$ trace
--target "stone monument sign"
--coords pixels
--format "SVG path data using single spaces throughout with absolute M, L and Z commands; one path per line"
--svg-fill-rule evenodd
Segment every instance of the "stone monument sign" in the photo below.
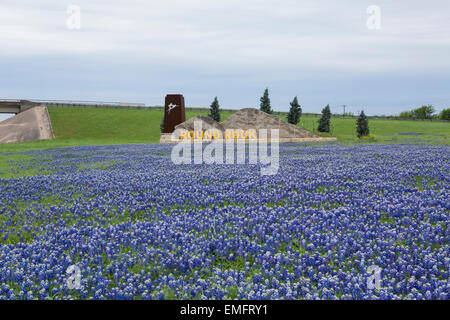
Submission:
M 183 95 L 179 94 L 170 94 L 165 96 L 164 122 L 164 126 L 163 133 L 171 133 L 175 130 L 175 126 L 185 122 L 185 104 Z

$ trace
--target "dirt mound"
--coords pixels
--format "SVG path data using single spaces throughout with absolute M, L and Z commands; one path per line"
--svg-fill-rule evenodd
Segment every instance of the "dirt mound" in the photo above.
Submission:
M 217 122 L 213 119 L 207 116 L 196 116 L 180 124 L 175 127 L 175 130 L 179 129 L 183 129 L 189 131 L 193 131 L 195 130 L 194 126 L 194 122 L 201 122 L 202 127 L 201 128 L 206 131 L 211 129 L 215 129 L 221 131 L 219 132 L 223 132 L 224 130 L 223 126 L 219 123 Z
M 319 138 L 318 136 L 297 126 L 284 121 L 277 116 L 268 114 L 259 110 L 252 108 L 244 108 L 232 115 L 225 121 L 221 123 L 224 129 L 242 129 L 246 130 L 253 129 L 257 130 L 262 129 L 267 129 L 270 136 L 270 129 L 279 129 L 279 139 L 317 138 Z
M 251 132 L 255 132 L 257 141 L 277 141 L 281 143 L 302 142 L 312 142 L 335 141 L 337 138 L 323 138 L 316 135 L 295 125 L 287 123 L 277 116 L 271 115 L 253 108 L 245 108 L 235 113 L 222 123 L 218 123 L 209 117 L 203 116 L 198 116 L 190 119 L 182 123 L 175 127 L 175 131 L 184 129 L 191 132 L 195 132 L 199 129 L 194 127 L 194 123 L 199 120 L 202 124 L 202 130 L 207 131 L 211 129 L 220 131 L 227 140 L 227 133 L 233 132 L 233 136 L 238 131 L 245 131 L 244 138 L 249 137 Z M 161 134 L 160 143 L 178 142 L 178 138 L 172 139 L 172 134 Z M 279 129 L 279 136 L 271 137 L 271 129 Z M 267 135 L 264 135 L 258 130 L 267 129 Z M 236 134 L 239 136 L 239 132 Z

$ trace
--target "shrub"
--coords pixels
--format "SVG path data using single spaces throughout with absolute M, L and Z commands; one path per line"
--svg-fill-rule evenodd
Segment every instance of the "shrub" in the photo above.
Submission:
M 301 116 L 302 112 L 301 106 L 299 105 L 297 97 L 295 97 L 293 101 L 289 104 L 291 105 L 290 110 L 287 117 L 288 118 L 288 122 L 295 125 L 298 123 Z
M 358 138 L 364 137 L 369 135 L 369 131 L 368 120 L 365 114 L 364 113 L 362 110 L 357 120 L 357 134 Z
M 439 118 L 442 120 L 450 120 L 450 108 L 449 108 L 442 110 L 440 114 L 439 113 Z
M 425 105 L 421 107 L 413 110 L 412 113 L 413 113 L 413 117 L 419 119 L 430 119 L 435 111 L 432 105 Z
M 410 111 L 404 111 L 400 113 L 399 118 L 409 119 L 412 118 L 412 112 Z
M 260 99 L 260 110 L 269 114 L 273 114 L 273 110 L 271 108 L 269 94 L 268 88 L 266 88 L 263 95 Z
M 220 108 L 219 103 L 217 98 L 216 96 L 210 107 L 210 112 L 209 117 L 210 117 L 215 120 L 215 121 L 220 122 Z
M 329 105 L 327 105 L 322 111 L 322 115 L 320 119 L 319 118 L 318 131 L 321 132 L 325 132 L 329 133 L 330 131 L 330 123 L 331 113 Z

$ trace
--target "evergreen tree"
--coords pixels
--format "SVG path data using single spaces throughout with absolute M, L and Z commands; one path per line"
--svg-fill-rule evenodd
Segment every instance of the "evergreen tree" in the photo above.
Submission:
M 211 105 L 210 106 L 210 112 L 209 117 L 210 117 L 215 120 L 215 121 L 220 122 L 220 108 L 219 103 L 217 97 L 215 97 L 215 98 Z
M 287 117 L 288 118 L 288 122 L 295 125 L 299 122 L 302 112 L 301 106 L 298 103 L 297 97 L 295 97 L 293 101 L 290 104 L 290 110 Z
M 266 88 L 264 92 L 264 94 L 260 99 L 260 110 L 269 114 L 273 114 L 273 110 L 271 108 L 269 94 L 268 88 Z
M 358 138 L 369 135 L 369 132 L 368 119 L 364 113 L 364 111 L 361 111 L 361 113 L 358 118 L 357 121 L 357 134 Z
M 326 106 L 326 107 L 322 109 L 322 115 L 320 119 L 319 118 L 318 131 L 321 132 L 325 132 L 329 133 L 330 131 L 330 123 L 331 113 L 329 105 Z

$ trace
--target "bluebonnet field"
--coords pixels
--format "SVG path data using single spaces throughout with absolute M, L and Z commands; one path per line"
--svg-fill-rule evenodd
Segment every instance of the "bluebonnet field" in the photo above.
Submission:
M 170 160 L 171 145 L 129 145 L 125 146 L 95 146 L 27 152 L 38 160 L 19 164 L 21 170 L 35 169 L 36 175 L 0 180 L 0 298 L 7 299 L 235 299 L 448 299 L 450 255 L 449 237 L 450 181 L 450 146 L 409 145 L 305 146 L 281 145 L 280 172 L 274 176 L 261 176 L 257 165 L 174 165 Z M 75 264 L 81 272 L 81 289 L 69 289 L 67 269 Z M 382 269 L 378 289 L 368 289 L 371 265 Z

